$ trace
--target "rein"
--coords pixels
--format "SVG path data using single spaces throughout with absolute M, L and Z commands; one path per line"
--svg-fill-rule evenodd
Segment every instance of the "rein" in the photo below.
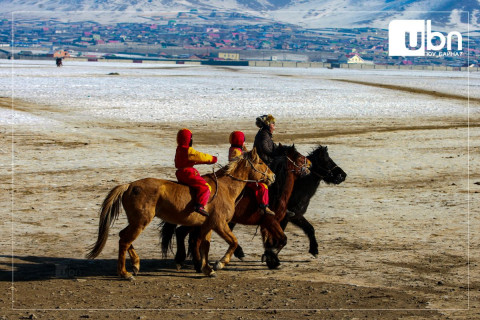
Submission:
M 240 179 L 229 174 L 226 175 L 237 181 L 246 182 L 252 182 L 258 184 L 259 182 L 266 181 L 265 178 L 264 178 L 257 180 Z M 263 172 L 259 171 L 251 161 L 251 160 L 247 158 L 248 162 L 252 167 L 252 169 L 256 172 L 261 174 L 265 177 L 268 170 L 269 170 L 268 165 L 266 168 L 265 172 Z
M 218 179 L 216 175 L 215 168 L 214 170 L 214 166 L 212 166 L 212 173 L 215 179 L 216 189 L 214 194 L 210 201 L 208 203 L 212 202 L 215 198 L 217 196 L 218 190 Z
M 307 171 L 308 170 L 307 163 L 307 157 L 304 157 L 304 164 L 300 166 L 295 163 L 290 157 L 286 156 L 287 159 L 292 163 L 294 167 L 299 168 L 302 173 Z M 291 171 L 294 172 L 294 170 Z
M 222 168 L 224 167 L 218 164 L 214 164 L 212 167 L 212 173 L 215 179 L 216 188 L 215 192 L 213 196 L 209 201 L 208 203 L 212 202 L 215 198 L 217 196 L 218 190 L 218 179 L 216 175 L 215 168 L 214 170 L 215 165 L 220 166 L 218 167 Z M 257 180 L 240 179 L 231 175 L 232 174 L 228 174 L 226 175 L 237 181 L 246 182 L 252 182 L 257 184 L 257 186 L 259 182 L 266 181 L 265 178 L 264 178 Z M 259 173 L 263 175 L 265 177 L 268 170 L 269 170 L 268 165 L 266 168 L 265 172 L 263 172 L 259 171 L 251 161 L 251 160 L 247 158 L 248 162 L 252 167 L 254 171 Z M 237 206 L 238 202 L 234 205 Z

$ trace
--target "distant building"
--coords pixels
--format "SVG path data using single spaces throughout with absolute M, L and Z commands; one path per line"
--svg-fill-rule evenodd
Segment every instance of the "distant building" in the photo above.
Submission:
M 62 50 L 58 50 L 53 53 L 53 57 L 57 58 L 58 57 L 62 58 L 69 57 L 70 57 L 70 55 L 68 51 Z
M 347 60 L 348 65 L 349 64 L 373 64 L 373 61 L 367 60 L 362 59 L 359 55 L 356 54 L 352 56 Z
M 240 60 L 239 53 L 224 53 L 220 52 L 219 54 L 218 52 L 218 58 L 226 60 L 233 60 L 237 61 Z

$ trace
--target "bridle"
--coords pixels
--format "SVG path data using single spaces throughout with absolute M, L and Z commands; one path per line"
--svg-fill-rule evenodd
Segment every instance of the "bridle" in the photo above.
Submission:
M 307 157 L 304 157 L 304 163 L 301 165 L 300 166 L 295 163 L 290 157 L 286 156 L 286 157 L 293 165 L 295 167 L 298 169 L 300 169 L 300 174 L 305 175 L 309 170 L 312 171 L 308 168 L 307 161 Z M 295 170 L 292 170 L 292 172 L 295 172 Z
M 258 170 L 252 162 L 250 158 L 247 158 L 248 163 L 249 163 L 254 171 L 261 174 L 262 176 L 262 178 L 258 180 L 238 179 L 240 178 L 235 177 L 230 174 L 227 174 L 228 176 L 237 181 L 246 182 L 252 182 L 258 184 L 258 183 L 263 181 L 268 182 L 267 173 L 270 167 L 266 166 L 265 172 L 262 172 Z
M 336 164 L 333 168 L 329 169 L 325 169 L 320 167 L 320 169 L 325 171 L 326 173 L 324 175 L 320 175 L 320 174 L 316 172 L 311 169 L 310 170 L 311 174 L 312 173 L 321 179 L 323 179 L 327 176 L 331 174 L 334 169 L 338 168 L 338 167 Z
M 264 172 L 259 171 L 252 162 L 250 158 L 247 158 L 248 161 L 254 171 L 261 174 L 264 177 L 260 180 L 257 181 L 268 181 L 267 173 L 269 169 L 269 168 L 266 164 L 265 168 L 266 167 Z
M 254 171 L 261 174 L 262 178 L 258 180 L 241 179 L 233 176 L 230 174 L 225 174 L 228 176 L 233 179 L 237 181 L 246 182 L 250 182 L 258 184 L 259 183 L 263 181 L 268 182 L 267 173 L 270 167 L 266 166 L 265 172 L 261 172 L 261 171 L 257 169 L 250 159 L 251 158 L 247 158 L 248 163 L 249 163 Z M 216 196 L 218 192 L 218 179 L 213 165 L 212 169 L 212 173 L 215 179 L 216 188 L 215 192 L 213 196 L 210 200 L 209 203 L 213 201 L 213 200 Z M 221 168 L 225 167 L 218 164 L 215 164 Z

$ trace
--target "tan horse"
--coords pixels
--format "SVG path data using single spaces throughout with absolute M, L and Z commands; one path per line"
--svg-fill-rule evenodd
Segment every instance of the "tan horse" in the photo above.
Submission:
M 170 223 L 188 226 L 201 226 L 200 236 L 195 249 L 201 258 L 201 267 L 204 274 L 210 276 L 215 274 L 208 262 L 208 254 L 212 229 L 221 236 L 229 245 L 227 252 L 220 261 L 226 264 L 239 243 L 227 224 L 232 219 L 235 209 L 235 201 L 249 181 L 263 181 L 269 184 L 273 183 L 275 176 L 269 168 L 258 156 L 255 149 L 240 157 L 215 173 L 202 176 L 212 187 L 211 202 L 207 204 L 206 209 L 211 215 L 207 218 L 194 211 L 194 203 L 191 190 L 188 186 L 171 181 L 151 178 L 142 179 L 128 184 L 119 185 L 111 190 L 103 202 L 101 209 L 97 242 L 90 249 L 87 258 L 92 259 L 99 255 L 107 241 L 109 228 L 119 216 L 121 202 L 128 218 L 129 225 L 120 232 L 118 264 L 117 271 L 120 276 L 127 279 L 133 279 L 132 273 L 127 272 L 125 267 L 126 251 L 129 253 L 135 276 L 140 268 L 140 259 L 133 247 L 132 243 L 152 220 L 155 216 Z

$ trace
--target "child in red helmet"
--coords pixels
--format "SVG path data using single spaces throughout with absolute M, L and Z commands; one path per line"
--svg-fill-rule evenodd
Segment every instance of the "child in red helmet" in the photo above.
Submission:
M 217 157 L 196 151 L 192 146 L 193 142 L 192 137 L 192 132 L 187 129 L 181 129 L 177 134 L 177 146 L 175 158 L 176 176 L 179 182 L 194 188 L 196 192 L 196 198 L 195 211 L 205 216 L 209 215 L 205 208 L 211 192 L 211 186 L 202 178 L 197 170 L 193 166 L 197 164 L 213 164 L 217 162 Z
M 266 184 L 262 183 L 255 183 L 251 182 L 246 185 L 251 188 L 255 191 L 256 198 L 260 208 L 264 213 L 274 215 L 276 214 L 268 208 L 269 199 L 268 188 Z M 245 136 L 243 132 L 239 131 L 235 131 L 230 134 L 229 141 L 231 145 L 229 149 L 229 161 L 236 157 L 240 155 L 247 150 L 245 146 Z

